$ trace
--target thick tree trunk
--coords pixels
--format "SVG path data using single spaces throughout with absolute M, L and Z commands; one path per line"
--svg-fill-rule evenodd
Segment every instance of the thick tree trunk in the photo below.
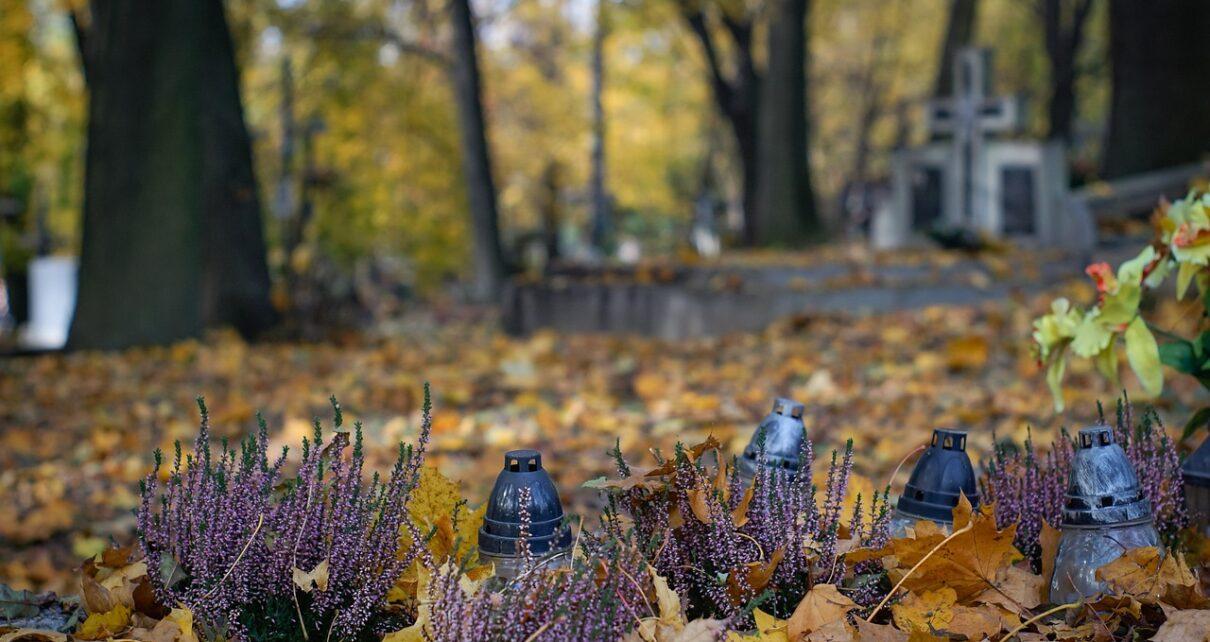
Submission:
M 758 128 L 758 165 L 757 198 L 754 218 L 750 216 L 754 240 L 762 245 L 790 244 L 823 234 L 815 206 L 808 159 L 808 117 L 806 105 L 806 20 L 809 0 L 771 0 L 768 36 L 768 65 L 762 87 Z
M 934 86 L 934 97 L 950 97 L 953 92 L 953 67 L 959 51 L 973 42 L 976 24 L 977 10 L 977 0 L 951 0 L 945 35 L 939 59 Z
M 481 97 L 481 82 L 478 64 L 474 18 L 468 0 L 450 0 L 448 4 L 450 12 L 452 35 L 452 59 L 449 70 L 456 103 L 461 144 L 462 164 L 470 211 L 473 242 L 474 281 L 472 295 L 477 300 L 483 302 L 493 301 L 497 297 L 504 278 L 505 268 L 500 244 L 497 203 Z
M 269 283 L 248 137 L 243 121 L 231 44 L 220 0 L 145 4 L 131 0 L 94 0 L 90 27 L 77 26 L 90 97 L 80 287 L 69 342 L 73 348 L 112 348 L 169 342 L 197 335 L 205 325 L 232 324 L 249 336 L 271 325 L 275 315 L 268 302 Z
M 197 335 L 201 329 L 201 268 L 202 172 L 200 105 L 201 30 L 194 28 L 202 17 L 197 4 L 184 2 L 145 3 L 119 0 L 97 0 L 92 7 L 92 25 L 83 44 L 90 95 L 82 247 L 78 300 L 69 341 L 75 348 L 118 348 L 139 344 L 168 342 Z
M 1200 0 L 1154 0 L 1146 3 L 1116 0 L 1110 3 L 1110 53 L 1112 65 L 1112 97 L 1103 168 L 1103 177 L 1112 178 L 1197 161 L 1210 147 L 1210 112 L 1206 107 L 1210 102 L 1210 58 L 1203 43 L 1203 37 L 1210 29 L 1210 4 Z
M 239 79 L 232 42 L 220 0 L 197 0 L 204 14 L 203 21 L 193 27 L 203 32 L 202 48 L 200 132 L 202 158 L 203 202 L 202 206 L 203 258 L 201 289 L 201 313 L 205 326 L 233 326 L 245 336 L 254 336 L 273 325 L 278 317 L 269 300 L 270 279 L 266 262 L 264 234 L 256 180 L 254 176 L 251 145 L 239 93 Z

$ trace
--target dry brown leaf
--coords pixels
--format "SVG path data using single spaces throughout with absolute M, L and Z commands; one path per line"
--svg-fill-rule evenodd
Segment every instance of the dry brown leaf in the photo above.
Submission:
M 935 591 L 928 590 L 917 593 L 910 593 L 899 603 L 891 608 L 894 622 L 899 629 L 911 633 L 918 632 L 932 634 L 947 628 L 953 619 L 956 594 L 952 588 L 942 588 Z
M 696 489 L 687 490 L 687 495 L 691 511 L 698 520 L 704 524 L 708 524 L 712 523 L 712 518 L 710 510 L 709 499 L 710 490 Z
M 67 642 L 68 639 L 66 635 L 61 632 L 23 628 L 7 632 L 0 636 L 0 642 Z
M 906 642 L 909 638 L 909 634 L 900 630 L 889 624 L 881 624 L 871 623 L 859 618 L 856 622 L 857 633 L 855 639 L 861 642 Z
M 1049 587 L 1053 577 L 1055 560 L 1056 560 L 1061 531 L 1043 521 L 1039 537 L 1039 544 L 1041 548 L 1041 576 L 1044 580 L 1042 597 L 1044 602 L 1049 599 Z
M 1157 547 L 1141 547 L 1128 550 L 1118 559 L 1097 569 L 1096 577 L 1107 584 L 1111 592 L 1128 595 L 1150 603 L 1157 601 L 1167 593 L 1170 586 L 1191 588 L 1197 585 L 1197 579 L 1189 569 L 1179 553 L 1164 555 Z
M 773 552 L 768 561 L 747 563 L 728 574 L 727 583 L 728 594 L 734 604 L 741 604 L 752 596 L 761 592 L 768 584 L 779 563 L 784 558 L 785 548 L 780 547 Z M 741 577 L 747 581 L 741 582 Z
M 326 591 L 328 586 L 329 576 L 329 567 L 328 560 L 324 559 L 315 566 L 311 571 L 307 572 L 295 567 L 292 571 L 292 576 L 295 586 L 307 594 L 314 589 L 321 591 Z
M 1152 638 L 1152 642 L 1210 642 L 1210 610 L 1182 610 L 1171 614 L 1166 621 L 1156 632 Z
M 802 638 L 803 642 L 851 642 L 854 638 L 854 633 L 848 625 L 844 618 L 830 622 Z M 791 633 L 790 640 L 793 642 L 795 639 Z
M 1042 592 L 1047 589 L 1044 579 L 1017 565 L 1007 567 L 1001 581 L 995 586 L 984 591 L 974 598 L 974 602 L 997 605 L 1015 613 L 1022 613 L 1028 609 L 1032 609 L 1043 602 Z
M 685 625 L 685 619 L 683 615 L 679 595 L 669 587 L 667 580 L 656 572 L 655 567 L 648 567 L 653 582 L 659 614 L 659 621 L 663 624 L 671 626 L 678 631 Z
M 753 486 L 748 486 L 739 503 L 731 513 L 732 520 L 735 527 L 741 527 L 748 523 L 749 519 L 747 512 L 754 493 Z
M 807 593 L 798 604 L 788 621 L 788 633 L 791 640 L 796 640 L 827 625 L 838 621 L 843 622 L 848 611 L 859 606 L 840 592 L 834 584 L 816 584 Z
M 985 638 L 993 637 L 1001 631 L 1005 624 L 1005 619 L 998 608 L 992 606 L 985 605 L 977 607 L 955 606 L 952 610 L 952 619 L 946 628 L 947 632 L 963 635 L 970 640 L 981 640 Z
M 102 613 L 93 613 L 83 622 L 75 633 L 76 637 L 83 640 L 100 640 L 116 636 L 127 628 L 130 622 L 131 612 L 129 608 L 121 604 L 117 604 L 109 611 Z

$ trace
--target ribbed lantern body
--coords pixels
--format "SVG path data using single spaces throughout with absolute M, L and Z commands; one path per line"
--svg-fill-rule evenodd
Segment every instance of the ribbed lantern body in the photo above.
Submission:
M 929 447 L 917 462 L 898 502 L 891 523 L 892 537 L 903 537 L 917 521 L 928 520 L 948 528 L 952 527 L 952 510 L 958 504 L 961 494 L 965 494 L 973 507 L 978 506 L 980 499 L 978 494 L 973 466 L 966 452 L 967 431 L 945 429 L 935 429 Z
M 1050 591 L 1050 602 L 1065 603 L 1093 596 L 1107 587 L 1094 576 L 1097 569 L 1118 559 L 1125 550 L 1145 546 L 1160 546 L 1159 536 L 1154 526 L 1150 502 L 1143 494 L 1134 470 L 1121 446 L 1116 443 L 1112 429 L 1104 424 L 1081 429 L 1072 462 L 1062 519 L 1062 530 Z
M 548 473 L 542 467 L 541 454 L 533 450 L 516 450 L 506 453 L 504 469 L 499 474 L 489 498 L 483 526 L 479 530 L 479 555 L 482 561 L 495 564 L 495 575 L 506 578 L 514 577 L 523 570 L 525 562 L 517 548 L 522 536 L 521 499 L 523 489 L 529 488 L 529 535 L 527 540 L 532 558 L 540 565 L 564 565 L 570 562 L 571 530 L 563 524 L 564 511 L 556 488 Z
M 769 468 L 790 472 L 796 472 L 800 466 L 799 455 L 806 436 L 806 430 L 802 418 L 804 410 L 803 404 L 784 398 L 779 398 L 774 401 L 772 410 L 762 421 L 737 462 L 738 471 L 741 477 L 749 481 L 753 479 L 759 466 L 760 440 L 764 438 L 764 465 Z
M 1192 524 L 1204 534 L 1210 536 L 1210 438 L 1206 438 L 1197 450 L 1187 458 L 1182 466 L 1185 496 L 1189 514 Z

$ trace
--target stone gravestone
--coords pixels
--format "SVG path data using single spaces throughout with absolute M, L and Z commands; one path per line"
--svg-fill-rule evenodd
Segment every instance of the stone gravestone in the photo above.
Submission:
M 1067 209 L 1068 185 L 1064 147 L 1059 143 L 1028 140 L 992 138 L 1020 131 L 1023 112 L 1018 98 L 990 96 L 991 51 L 983 48 L 968 48 L 961 51 L 955 62 L 955 96 L 930 102 L 926 117 L 933 143 L 896 152 L 892 158 L 892 197 L 889 204 L 877 212 L 872 230 L 872 243 L 880 249 L 907 246 L 937 228 L 966 229 L 994 238 L 1004 238 L 1080 250 L 1089 248 L 1096 239 L 1090 218 Z
M 74 312 L 77 288 L 77 260 L 73 257 L 50 256 L 33 259 L 29 265 L 30 318 L 20 337 L 20 344 L 25 348 L 37 350 L 52 350 L 64 347 Z

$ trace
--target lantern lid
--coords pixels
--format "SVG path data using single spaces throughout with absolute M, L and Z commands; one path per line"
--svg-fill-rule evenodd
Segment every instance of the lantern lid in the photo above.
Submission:
M 530 492 L 528 511 L 530 518 L 528 544 L 532 554 L 539 555 L 568 548 L 571 543 L 572 531 L 562 525 L 564 513 L 557 490 L 547 471 L 542 466 L 541 454 L 535 450 L 512 450 L 504 455 L 504 468 L 499 474 L 489 498 L 483 525 L 480 529 L 478 541 L 480 550 L 498 556 L 517 556 L 517 544 L 521 535 L 521 514 L 520 495 L 522 489 L 528 488 Z
M 1202 487 L 1210 487 L 1210 437 L 1207 437 L 1195 451 L 1188 456 L 1182 466 L 1182 471 L 1186 484 Z
M 1107 425 L 1101 424 L 1081 429 L 1077 437 L 1076 449 L 1073 455 L 1063 511 L 1063 526 L 1102 526 L 1151 520 L 1151 507 L 1138 482 L 1136 472 L 1121 446 L 1116 441 L 1113 429 Z
M 952 522 L 952 510 L 958 505 L 960 494 L 965 494 L 973 507 L 978 506 L 980 499 L 978 494 L 973 466 L 966 452 L 967 431 L 951 429 L 935 429 L 929 446 L 917 462 L 897 504 L 897 510 L 911 517 L 946 523 Z
M 741 473 L 749 477 L 754 476 L 760 454 L 761 440 L 763 437 L 765 467 L 790 471 L 797 471 L 799 467 L 799 454 L 806 436 L 806 429 L 802 419 L 804 408 L 803 404 L 787 398 L 776 398 L 773 403 L 771 412 L 764 417 L 739 459 L 738 465 Z

